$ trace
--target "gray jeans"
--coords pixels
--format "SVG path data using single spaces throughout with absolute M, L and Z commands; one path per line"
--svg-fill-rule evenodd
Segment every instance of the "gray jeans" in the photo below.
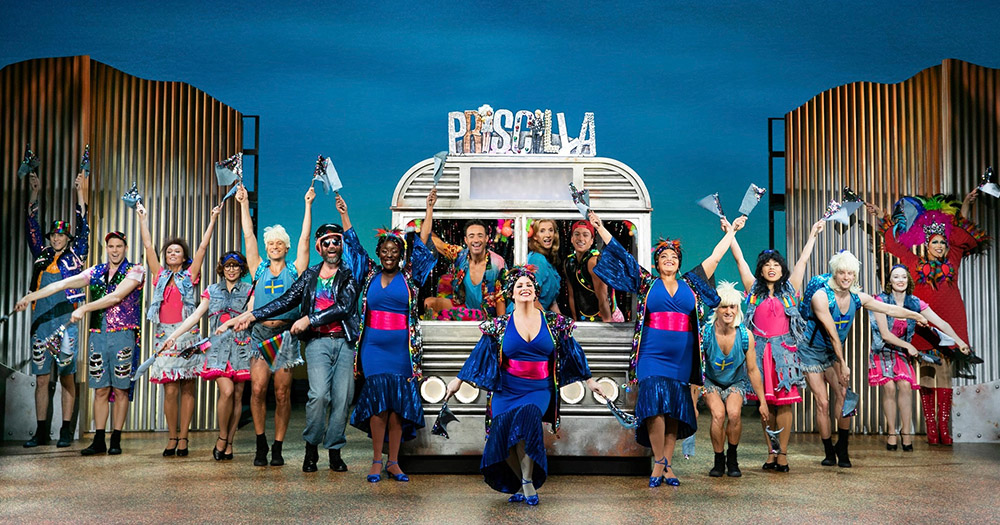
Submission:
M 305 350 L 309 387 L 306 409 L 306 426 L 302 436 L 308 444 L 322 445 L 326 449 L 341 449 L 346 443 L 345 433 L 348 417 L 348 410 L 354 391 L 354 349 L 345 339 L 321 337 L 310 341 L 305 345 Z

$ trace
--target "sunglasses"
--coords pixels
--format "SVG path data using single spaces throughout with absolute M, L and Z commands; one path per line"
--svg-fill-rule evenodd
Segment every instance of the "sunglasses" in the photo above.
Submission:
M 340 246 L 343 240 L 339 236 L 335 236 L 330 238 L 322 240 L 320 244 L 323 248 L 327 248 L 335 246 Z

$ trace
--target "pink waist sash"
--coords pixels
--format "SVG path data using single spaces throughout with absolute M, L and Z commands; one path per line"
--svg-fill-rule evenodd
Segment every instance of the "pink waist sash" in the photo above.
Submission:
M 382 330 L 408 330 L 408 325 L 407 316 L 403 314 L 391 312 L 374 310 L 368 310 L 366 326 L 372 328 Z
M 689 331 L 691 327 L 689 315 L 678 312 L 650 312 L 646 314 L 645 324 L 652 328 L 669 331 Z
M 524 361 L 511 359 L 504 362 L 504 369 L 510 374 L 523 379 L 546 379 L 549 375 L 549 365 L 548 361 Z

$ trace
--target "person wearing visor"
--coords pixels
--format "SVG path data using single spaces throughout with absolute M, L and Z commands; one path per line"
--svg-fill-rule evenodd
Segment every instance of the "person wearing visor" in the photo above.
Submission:
M 78 326 L 70 323 L 65 330 L 74 358 L 59 363 L 45 347 L 44 341 L 61 326 L 68 324 L 71 311 L 85 300 L 85 293 L 79 289 L 67 289 L 64 294 L 53 295 L 38 301 L 32 306 L 31 326 L 30 330 L 32 345 L 31 374 L 36 376 L 35 391 L 35 402 L 37 426 L 32 438 L 23 444 L 26 449 L 50 443 L 51 420 L 47 416 L 49 405 L 49 388 L 53 365 L 56 367 L 62 389 L 62 422 L 57 447 L 69 447 L 74 435 L 72 419 L 76 397 L 76 385 L 73 379 L 76 372 L 76 349 L 78 338 Z M 29 291 L 36 291 L 54 282 L 77 275 L 84 269 L 84 262 L 89 250 L 89 227 L 86 219 L 89 180 L 80 172 L 75 181 L 77 195 L 75 236 L 69 223 L 62 220 L 53 221 L 51 228 L 43 235 L 39 220 L 39 195 L 41 188 L 40 177 L 32 172 L 28 178 L 31 195 L 26 223 L 26 230 L 29 249 L 34 259 Z
M 81 455 L 88 456 L 106 453 L 113 455 L 121 454 L 121 433 L 128 410 L 132 373 L 137 365 L 142 286 L 145 276 L 144 267 L 130 262 L 126 259 L 127 241 L 125 234 L 115 230 L 105 236 L 107 262 L 99 264 L 75 275 L 49 284 L 40 290 L 28 294 L 15 305 L 15 311 L 23 311 L 31 303 L 64 291 L 89 286 L 91 301 L 80 304 L 70 315 L 69 323 L 76 323 L 89 313 L 88 385 L 94 390 L 93 414 L 96 432 L 92 444 L 81 451 Z M 105 428 L 109 414 L 112 389 L 114 393 L 113 429 L 109 447 L 105 441 Z
M 341 264 L 343 252 L 343 228 L 336 224 L 323 224 L 315 232 L 316 248 L 322 258 L 322 262 L 305 270 L 284 294 L 267 304 L 237 317 L 220 327 L 216 333 L 224 332 L 230 325 L 238 331 L 246 330 L 252 322 L 270 319 L 297 308 L 302 315 L 291 326 L 290 333 L 305 342 L 309 386 L 305 429 L 303 433 L 306 449 L 302 468 L 304 472 L 317 472 L 318 448 L 321 444 L 329 451 L 330 469 L 340 472 L 348 470 L 339 453 L 346 443 L 345 433 L 349 406 L 354 390 L 353 366 L 354 352 L 353 347 L 359 332 L 357 309 L 358 286 L 349 268 Z

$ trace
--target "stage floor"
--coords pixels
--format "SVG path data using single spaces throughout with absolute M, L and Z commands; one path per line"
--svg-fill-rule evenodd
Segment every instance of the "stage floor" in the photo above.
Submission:
M 919 523 L 937 521 L 976 523 L 1000 523 L 1000 445 L 956 445 L 952 447 L 930 447 L 917 435 L 914 453 L 886 452 L 883 436 L 851 436 L 852 469 L 819 466 L 821 443 L 817 434 L 793 435 L 789 453 L 791 472 L 784 474 L 761 471 L 765 448 L 756 421 L 745 415 L 744 443 L 739 446 L 743 478 L 708 478 L 713 458 L 707 434 L 708 416 L 702 414 L 695 457 L 675 456 L 675 469 L 682 486 L 648 489 L 645 477 L 599 476 L 551 476 L 541 489 L 539 507 L 506 503 L 506 496 L 490 490 L 478 475 L 414 475 L 408 484 L 389 479 L 373 485 L 365 481 L 371 458 L 370 441 L 351 427 L 343 455 L 351 471 L 338 474 L 327 469 L 326 454 L 321 451 L 319 473 L 301 473 L 303 411 L 295 410 L 285 453 L 285 467 L 252 467 L 254 435 L 249 425 L 238 433 L 234 461 L 214 462 L 210 456 L 216 433 L 192 433 L 189 457 L 162 458 L 165 433 L 126 433 L 121 456 L 81 457 L 78 451 L 90 443 L 90 434 L 67 450 L 50 446 L 24 450 L 20 443 L 4 442 L 0 448 L 0 518 L 5 523 L 40 522 L 189 522 L 212 523 L 230 522 L 459 523 L 613 523 L 673 520 L 734 523 L 809 522 L 864 522 Z

